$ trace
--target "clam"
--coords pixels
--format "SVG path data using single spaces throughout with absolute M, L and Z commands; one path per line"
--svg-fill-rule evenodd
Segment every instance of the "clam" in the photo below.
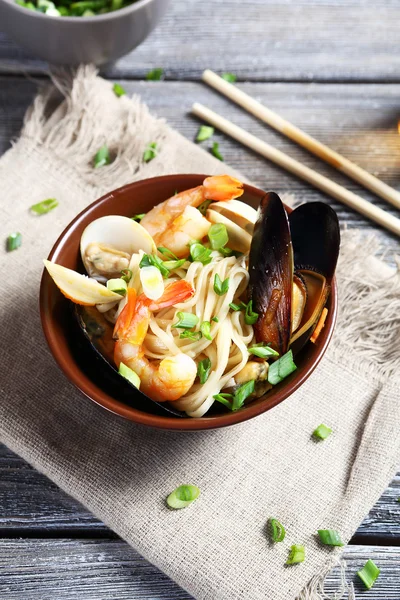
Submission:
M 247 253 L 250 248 L 252 238 L 251 234 L 247 232 L 229 218 L 225 216 L 220 212 L 208 208 L 206 215 L 208 220 L 213 223 L 220 223 L 225 225 L 229 238 L 229 248 L 242 253 Z
M 89 276 L 103 282 L 112 277 L 119 276 L 123 269 L 127 269 L 132 255 L 142 250 L 147 254 L 156 253 L 156 247 L 152 237 L 141 225 L 130 218 L 118 215 L 111 215 L 96 219 L 86 227 L 81 237 L 80 248 L 83 263 Z
M 227 201 L 223 201 L 216 203 L 212 203 L 209 207 L 209 209 L 217 212 L 228 219 L 251 235 L 253 234 L 254 226 L 257 220 L 257 211 L 243 202 L 236 200 L 229 200 Z

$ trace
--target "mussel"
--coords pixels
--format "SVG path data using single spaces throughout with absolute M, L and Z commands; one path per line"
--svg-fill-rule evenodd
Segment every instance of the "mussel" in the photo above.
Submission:
M 250 287 L 250 296 L 253 310 L 259 314 L 259 318 L 254 326 L 256 341 L 268 343 L 282 356 L 290 347 L 296 354 L 310 338 L 318 322 L 329 295 L 331 283 L 337 262 L 340 242 L 340 231 L 336 213 L 326 204 L 317 202 L 301 205 L 288 216 L 280 199 L 275 193 L 267 193 L 261 201 L 258 218 L 255 224 L 249 259 Z

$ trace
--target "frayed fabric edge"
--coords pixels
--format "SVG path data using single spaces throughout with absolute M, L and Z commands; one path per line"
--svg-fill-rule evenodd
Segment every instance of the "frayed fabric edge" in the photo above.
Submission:
M 295 600 L 355 600 L 355 594 L 353 584 L 347 581 L 346 574 L 346 563 L 343 559 L 324 567 L 320 573 L 315 575 L 306 587 Z M 327 581 L 331 572 L 335 568 L 340 568 L 340 580 L 338 588 L 335 590 L 326 590 Z

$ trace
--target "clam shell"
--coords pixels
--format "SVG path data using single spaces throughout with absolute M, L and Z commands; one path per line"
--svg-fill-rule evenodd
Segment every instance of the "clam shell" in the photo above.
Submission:
M 234 222 L 227 218 L 222 214 L 214 210 L 208 209 L 207 212 L 207 219 L 213 223 L 220 223 L 225 225 L 229 236 L 228 247 L 236 251 L 243 253 L 249 253 L 252 237 L 252 236 Z
M 252 236 L 257 217 L 257 212 L 255 209 L 241 201 L 232 199 L 234 200 L 224 201 L 211 204 L 208 208 L 219 213 L 243 229 Z

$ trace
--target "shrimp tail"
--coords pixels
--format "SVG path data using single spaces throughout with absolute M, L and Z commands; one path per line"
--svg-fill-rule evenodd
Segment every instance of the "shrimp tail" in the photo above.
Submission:
M 121 312 L 117 320 L 114 328 L 113 335 L 114 339 L 126 339 L 129 334 L 129 330 L 135 313 L 137 296 L 136 292 L 134 288 L 128 288 L 127 293 L 127 302 L 125 306 Z
M 194 291 L 191 285 L 186 281 L 183 280 L 174 282 L 167 286 L 162 296 L 158 300 L 150 302 L 148 306 L 151 311 L 160 310 L 185 301 L 194 295 Z
M 214 176 L 208 177 L 203 181 L 204 195 L 206 199 L 217 201 L 226 201 L 240 197 L 244 192 L 243 183 L 236 179 L 228 175 L 222 175 L 220 176 Z

